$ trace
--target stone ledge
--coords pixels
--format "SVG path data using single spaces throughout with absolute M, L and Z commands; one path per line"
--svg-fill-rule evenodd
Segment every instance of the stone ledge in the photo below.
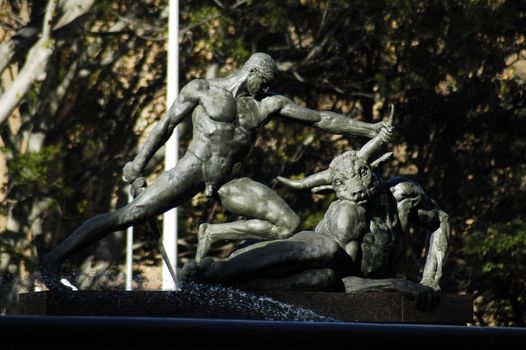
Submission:
M 23 293 L 19 295 L 19 306 L 18 314 L 25 315 L 70 316 L 134 316 L 229 319 L 313 321 L 325 321 L 401 323 L 449 324 L 464 325 L 472 322 L 472 297 L 464 295 L 442 294 L 440 305 L 432 311 L 420 311 L 415 308 L 414 302 L 397 293 L 376 293 L 358 294 L 282 291 L 249 293 L 241 292 L 237 294 L 207 293 L 198 290 L 184 291 L 173 292 L 149 291 L 81 291 L 64 293 L 50 292 Z
M 303 292 L 282 292 L 265 292 L 266 295 L 274 299 L 294 305 L 300 305 L 315 312 L 341 321 L 350 322 L 408 323 L 445 324 L 452 324 L 463 325 L 473 322 L 473 301 L 472 296 L 465 295 L 445 294 L 440 294 L 440 303 L 437 308 L 431 311 L 423 311 L 416 309 L 415 302 L 398 293 L 371 293 L 357 294 L 335 293 Z

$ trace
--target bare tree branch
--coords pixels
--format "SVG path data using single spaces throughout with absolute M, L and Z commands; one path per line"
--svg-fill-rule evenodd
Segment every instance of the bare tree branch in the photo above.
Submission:
M 53 24 L 47 27 L 49 32 L 53 32 L 60 31 L 61 36 L 75 32 L 70 29 L 82 21 L 96 0 L 55 0 L 50 2 L 54 2 L 55 10 L 53 13 Z M 38 36 L 38 29 L 34 22 L 39 23 L 38 19 L 35 20 L 19 29 L 13 38 L 0 44 L 0 74 L 5 70 L 15 57 L 19 57 L 28 47 L 34 43 Z M 47 10 L 44 15 L 45 16 L 48 14 Z M 47 35 L 45 32 L 41 34 Z M 47 21 L 44 18 L 44 23 Z
M 9 40 L 0 44 L 0 74 L 11 61 L 15 53 L 15 50 L 16 46 L 14 41 L 13 40 Z
M 58 0 L 50 0 L 47 5 L 41 37 L 29 51 L 27 60 L 19 74 L 7 90 L 0 98 L 0 126 L 8 118 L 11 113 L 19 104 L 22 99 L 27 93 L 35 81 L 39 80 L 43 80 L 48 62 L 54 50 L 54 41 L 51 37 L 52 22 L 55 12 L 57 6 Z
M 42 39 L 46 41 L 50 39 L 51 37 L 52 23 L 55 12 L 58 2 L 58 0 L 49 0 L 46 10 L 43 26 L 41 41 Z

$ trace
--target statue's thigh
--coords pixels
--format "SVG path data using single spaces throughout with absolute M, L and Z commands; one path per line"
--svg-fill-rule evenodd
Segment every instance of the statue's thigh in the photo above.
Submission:
M 175 167 L 163 173 L 152 183 L 133 201 L 127 206 L 133 210 L 143 212 L 145 216 L 149 216 L 159 214 L 178 206 L 188 201 L 200 191 L 203 186 L 201 166 L 201 161 L 189 153 L 180 159 Z
M 233 180 L 222 186 L 218 191 L 222 203 L 225 208 L 231 212 L 251 218 L 266 220 L 275 223 L 291 220 L 296 220 L 297 216 L 294 212 L 282 198 L 269 187 L 245 177 Z

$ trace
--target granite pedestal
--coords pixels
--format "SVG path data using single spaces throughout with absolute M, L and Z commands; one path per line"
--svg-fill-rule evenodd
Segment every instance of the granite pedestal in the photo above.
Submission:
M 144 291 L 82 291 L 59 293 L 51 291 L 19 294 L 19 315 L 71 316 L 131 316 L 230 319 L 298 321 L 325 321 L 438 324 L 465 325 L 472 322 L 472 296 L 460 295 L 442 294 L 439 306 L 431 311 L 421 311 L 416 309 L 414 302 L 397 293 L 378 293 L 358 294 L 280 291 L 247 293 L 239 291 L 201 287 L 201 289 L 195 289 L 170 292 Z

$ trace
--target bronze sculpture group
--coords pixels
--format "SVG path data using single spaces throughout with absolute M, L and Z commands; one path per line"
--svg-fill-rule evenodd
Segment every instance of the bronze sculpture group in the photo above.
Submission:
M 122 171 L 124 180 L 134 185 L 144 183 L 142 172 L 151 157 L 167 140 L 177 125 L 185 118 L 193 118 L 193 137 L 186 153 L 173 168 L 163 174 L 127 205 L 113 212 L 95 216 L 85 222 L 49 253 L 39 257 L 39 266 L 45 283 L 49 289 L 68 289 L 60 281 L 60 269 L 63 262 L 75 252 L 113 232 L 136 224 L 180 205 L 202 191 L 208 196 L 217 194 L 226 209 L 247 219 L 234 222 L 217 224 L 206 223 L 199 226 L 196 259 L 183 268 L 180 278 L 229 283 L 249 288 L 366 291 L 398 291 L 412 296 L 433 295 L 438 289 L 449 236 L 448 216 L 425 193 L 420 186 L 410 180 L 398 177 L 385 181 L 372 171 L 388 156 L 370 161 L 380 147 L 390 140 L 393 130 L 391 121 L 369 124 L 329 111 L 316 111 L 299 106 L 284 96 L 269 93 L 269 89 L 278 76 L 275 61 L 266 53 L 254 53 L 241 69 L 226 77 L 192 81 L 182 88 L 176 100 L 155 127 L 133 161 L 127 163 Z M 275 116 L 285 118 L 332 133 L 367 137 L 372 139 L 358 151 L 349 151 L 335 158 L 328 169 L 300 180 L 278 179 L 284 184 L 298 189 L 333 190 L 338 198 L 329 207 L 324 218 L 313 231 L 296 232 L 301 219 L 280 196 L 268 187 L 242 175 L 243 161 L 253 146 L 259 130 Z M 429 247 L 421 281 L 416 283 L 397 277 L 397 257 L 402 250 L 409 223 L 416 224 L 429 232 Z M 238 250 L 225 260 L 214 260 L 206 256 L 213 242 L 225 240 L 256 240 L 260 242 Z

